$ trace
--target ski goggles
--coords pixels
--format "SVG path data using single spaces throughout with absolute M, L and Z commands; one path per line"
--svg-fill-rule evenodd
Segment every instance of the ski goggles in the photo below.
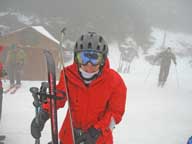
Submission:
M 95 66 L 102 63 L 103 59 L 103 55 L 102 53 L 91 50 L 85 50 L 87 51 L 78 52 L 76 56 L 78 63 L 82 65 L 86 65 L 90 62 L 91 64 Z

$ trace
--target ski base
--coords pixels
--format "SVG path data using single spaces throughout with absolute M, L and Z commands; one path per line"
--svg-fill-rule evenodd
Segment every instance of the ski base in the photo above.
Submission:
M 11 86 L 4 91 L 3 93 L 5 94 L 11 91 L 16 85 L 12 85 L 14 86 Z
M 10 94 L 15 94 L 17 90 L 21 87 L 20 85 L 16 85 L 12 91 L 11 90 Z

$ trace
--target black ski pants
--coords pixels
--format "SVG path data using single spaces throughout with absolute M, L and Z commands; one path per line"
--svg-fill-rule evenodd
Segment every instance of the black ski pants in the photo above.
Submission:
M 21 80 L 22 66 L 21 66 L 18 64 L 10 64 L 8 67 L 8 76 L 10 81 L 10 85 L 11 85 L 15 84 L 15 80 L 17 85 L 18 84 L 21 84 Z
M 167 79 L 169 73 L 170 65 L 161 65 L 160 67 L 159 78 L 159 82 L 165 82 Z

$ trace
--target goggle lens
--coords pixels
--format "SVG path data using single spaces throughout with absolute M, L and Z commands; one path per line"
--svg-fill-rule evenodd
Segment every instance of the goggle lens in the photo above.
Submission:
M 77 59 L 79 64 L 85 65 L 89 63 L 89 61 L 92 65 L 96 65 L 101 64 L 101 63 L 103 59 L 103 54 L 95 51 L 81 51 L 83 52 L 78 52 L 77 55 Z

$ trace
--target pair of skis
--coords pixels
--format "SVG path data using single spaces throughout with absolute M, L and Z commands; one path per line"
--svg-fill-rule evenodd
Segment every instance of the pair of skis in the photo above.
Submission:
M 56 100 L 57 100 L 56 93 L 56 78 L 55 67 L 55 63 L 52 55 L 48 50 L 44 50 L 44 53 L 46 58 L 47 66 L 48 78 L 48 82 L 42 82 L 41 85 L 40 90 L 36 87 L 31 87 L 30 90 L 34 99 L 34 100 L 33 104 L 35 108 L 36 118 L 36 122 L 38 125 L 39 121 L 37 117 L 37 116 L 41 108 L 43 103 L 47 103 L 49 100 L 50 106 L 50 113 L 51 125 L 52 139 L 52 143 L 50 144 L 58 144 L 58 132 L 57 119 Z M 40 139 L 35 139 L 35 144 L 40 144 Z M 49 93 L 48 94 L 47 89 L 49 89 Z
M 6 94 L 10 92 L 10 94 L 15 94 L 17 90 L 22 86 L 19 85 L 14 85 L 10 87 L 4 91 L 4 94 Z
M 48 97 L 49 98 L 50 108 L 51 129 L 52 137 L 52 142 L 48 144 L 59 144 L 58 135 L 57 115 L 56 102 L 60 98 L 56 97 L 56 76 L 55 67 L 55 63 L 54 59 L 52 55 L 48 50 L 44 50 L 44 52 L 46 59 L 47 64 L 48 80 L 48 84 L 49 94 L 45 94 L 41 95 L 41 92 L 37 91 L 39 90 L 35 88 L 34 87 L 29 90 L 32 92 L 34 99 L 34 105 L 36 108 L 36 115 L 37 113 L 41 103 L 37 103 L 37 101 L 40 99 L 42 103 L 44 99 L 44 98 L 40 97 L 44 95 Z M 68 89 L 66 81 L 64 65 L 64 57 L 63 53 L 62 44 L 65 32 L 65 27 L 61 32 L 60 51 L 62 61 L 64 77 L 65 87 L 65 95 L 67 99 L 68 106 L 70 119 L 70 124 L 72 131 L 72 136 L 73 144 L 75 144 L 75 142 L 73 130 L 72 117 L 71 113 L 69 100 Z M 36 138 L 35 143 L 36 144 L 40 144 L 40 140 Z M 35 90 L 33 91 L 33 93 L 31 89 Z M 38 96 L 39 94 L 40 96 L 39 98 Z M 36 100 L 36 105 L 35 103 Z M 47 99 L 46 97 L 45 99 Z

